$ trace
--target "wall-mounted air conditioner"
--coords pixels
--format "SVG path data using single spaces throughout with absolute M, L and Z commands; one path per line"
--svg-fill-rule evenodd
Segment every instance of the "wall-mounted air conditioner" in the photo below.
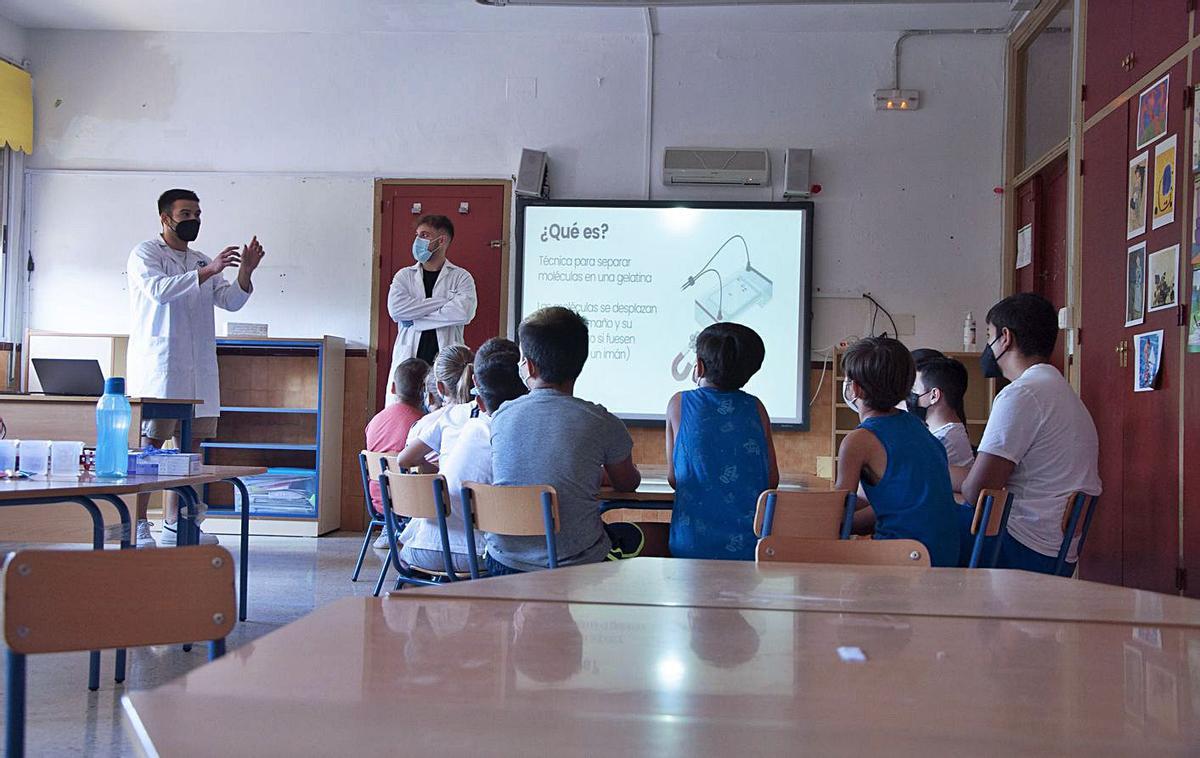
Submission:
M 697 148 L 666 148 L 664 152 L 663 181 L 666 186 L 695 185 L 759 186 L 768 183 L 770 177 L 769 152 L 765 149 Z

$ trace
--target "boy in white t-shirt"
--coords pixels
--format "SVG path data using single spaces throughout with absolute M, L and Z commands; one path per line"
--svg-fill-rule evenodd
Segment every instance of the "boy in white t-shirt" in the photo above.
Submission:
M 975 464 L 970 469 L 952 468 L 952 477 L 969 504 L 975 502 L 981 489 L 1007 487 L 1015 498 L 1005 533 L 1001 537 L 998 567 L 1053 573 L 1063 537 L 1062 519 L 1071 493 L 1079 491 L 1098 496 L 1102 488 L 1098 472 L 1098 437 L 1093 421 L 1083 403 L 1059 371 L 1047 362 L 1057 339 L 1057 319 L 1054 307 L 1039 295 L 1022 292 L 999 301 L 987 314 L 987 345 L 981 358 L 985 377 L 1003 377 L 1012 382 L 996 396 Z M 1063 575 L 1073 574 L 1078 549 L 1073 543 Z M 964 530 L 968 531 L 972 508 L 964 505 L 962 512 Z M 969 556 L 971 539 L 963 539 L 964 559 Z
M 967 370 L 958 360 L 942 356 L 916 362 L 916 377 L 913 388 L 906 401 L 907 410 L 925 422 L 930 431 L 942 444 L 946 451 L 949 465 L 966 467 L 973 463 L 974 455 L 965 425 L 966 418 L 963 402 L 968 382 Z

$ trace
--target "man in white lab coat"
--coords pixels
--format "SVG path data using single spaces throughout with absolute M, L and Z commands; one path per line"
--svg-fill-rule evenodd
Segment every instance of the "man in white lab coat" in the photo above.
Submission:
M 126 266 L 131 310 L 131 325 L 127 364 L 129 395 L 143 397 L 199 399 L 192 428 L 192 443 L 215 437 L 220 404 L 215 335 L 214 306 L 230 311 L 240 310 L 253 291 L 251 277 L 265 253 L 255 236 L 245 247 L 228 246 L 212 260 L 187 245 L 199 235 L 201 211 L 197 195 L 188 189 L 169 189 L 158 200 L 162 235 L 139 244 L 131 252 Z M 178 421 L 161 419 L 143 422 L 142 443 L 160 447 L 170 438 L 178 439 Z M 171 493 L 165 497 L 162 542 L 167 545 L 176 545 L 177 498 Z M 146 516 L 148 495 L 138 495 L 137 547 L 156 546 Z M 237 284 L 227 281 L 222 272 L 227 268 L 237 268 Z M 201 544 L 217 543 L 214 536 L 201 533 Z
M 475 282 L 469 272 L 447 260 L 447 253 L 455 235 L 451 219 L 441 215 L 426 215 L 418 219 L 412 249 L 415 264 L 398 270 L 391 283 L 388 298 L 389 313 L 399 326 L 389 376 L 394 375 L 397 366 L 405 360 L 418 356 L 432 366 L 439 350 L 448 345 L 463 344 L 464 327 L 474 319 L 477 306 Z M 387 403 L 392 404 L 399 399 L 389 392 Z

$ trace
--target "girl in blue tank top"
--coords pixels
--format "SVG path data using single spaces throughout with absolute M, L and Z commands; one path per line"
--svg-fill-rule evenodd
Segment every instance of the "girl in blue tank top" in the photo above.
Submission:
M 676 491 L 669 536 L 670 553 L 676 557 L 718 559 L 754 560 L 757 537 L 752 528 L 759 493 L 778 485 L 778 472 L 767 412 L 756 397 L 740 390 L 761 366 L 766 352 L 761 338 L 751 329 L 739 324 L 719 323 L 702 330 L 696 341 L 695 390 L 678 393 L 669 402 L 667 416 L 668 479 Z
M 910 352 L 897 340 L 873 336 L 856 342 L 843 354 L 842 365 L 846 380 L 842 390 L 845 402 L 859 413 L 860 425 L 844 439 L 839 450 L 837 487 L 854 490 L 861 484 L 867 503 L 861 497 L 854 521 L 856 533 L 873 527 L 875 539 L 914 539 L 925 545 L 933 566 L 957 566 L 960 535 L 956 526 L 957 506 L 953 496 L 945 449 L 918 418 L 895 407 L 910 392 L 916 374 Z

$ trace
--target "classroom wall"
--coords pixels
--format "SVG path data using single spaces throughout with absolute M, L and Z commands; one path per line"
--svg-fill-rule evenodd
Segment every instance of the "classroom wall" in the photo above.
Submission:
M 17 63 L 24 59 L 27 49 L 27 34 L 26 30 L 0 15 L 0 58 L 4 58 Z
M 512 174 L 523 145 L 549 151 L 554 196 L 642 198 L 646 190 L 645 130 L 646 38 L 628 34 L 187 34 L 33 31 L 28 36 L 35 80 L 37 151 L 27 164 L 32 169 L 246 172 L 342 172 L 371 177 L 503 177 Z M 1002 37 L 945 37 L 913 40 L 905 46 L 903 86 L 922 89 L 924 106 L 914 113 L 878 113 L 871 106 L 872 90 L 890 85 L 893 33 L 690 33 L 662 34 L 656 40 L 651 191 L 654 198 L 780 199 L 784 147 L 814 148 L 814 180 L 825 187 L 817 199 L 814 348 L 866 331 L 869 312 L 858 294 L 868 289 L 891 311 L 916 315 L 916 334 L 909 343 L 954 348 L 961 344 L 963 312 L 972 308 L 979 317 L 999 292 L 1000 198 L 991 191 L 1001 181 Z M 663 146 L 690 145 L 772 147 L 773 187 L 760 189 L 682 190 L 662 187 L 658 170 Z M 325 223 L 352 231 L 372 222 L 372 205 L 365 202 L 359 217 L 326 217 Z M 325 250 L 297 248 L 295 265 L 319 265 Z M 70 209 L 31 208 L 31 218 L 62 218 Z M 369 333 L 370 303 L 362 302 L 360 334 Z M 34 252 L 35 257 L 63 255 L 61 244 Z M 292 213 L 263 199 L 263 214 Z M 371 250 L 364 244 L 352 253 L 369 262 Z

